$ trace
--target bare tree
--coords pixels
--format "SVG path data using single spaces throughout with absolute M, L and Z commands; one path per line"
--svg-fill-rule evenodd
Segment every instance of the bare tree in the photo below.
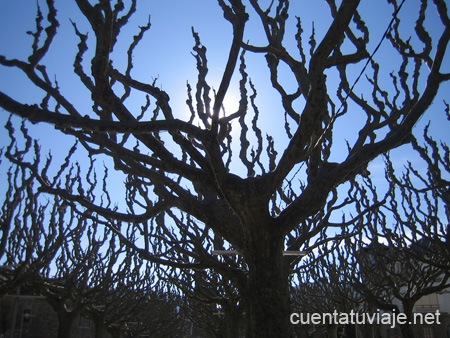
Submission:
M 88 219 L 78 215 L 67 207 L 66 212 L 62 226 L 70 229 L 53 262 L 41 270 L 39 275 L 31 282 L 47 300 L 56 312 L 59 322 L 58 337 L 70 337 L 73 332 L 73 325 L 83 311 L 90 307 L 106 305 L 102 296 L 108 292 L 120 274 L 120 269 L 118 274 L 114 273 L 115 268 L 123 269 L 123 262 L 119 262 L 119 256 L 124 253 L 123 247 L 117 247 L 113 244 L 114 238 L 110 241 L 109 232 Z M 101 331 L 102 321 L 95 321 L 96 329 Z M 131 267 L 126 268 L 134 271 Z
M 213 270 L 204 271 L 190 270 L 179 270 L 159 269 L 159 279 L 166 281 L 168 285 L 172 285 L 182 293 L 184 300 L 184 311 L 195 327 L 205 332 L 207 337 L 241 337 L 243 332 L 245 332 L 245 307 L 242 293 L 245 290 L 240 290 L 233 284 L 231 280 L 219 274 Z
M 63 133 L 74 136 L 91 156 L 112 158 L 115 169 L 126 174 L 126 211 L 121 211 L 82 187 L 91 183 L 80 175 L 73 178 L 77 183 L 76 189 L 67 189 L 56 179 L 46 179 L 41 170 L 31 170 L 41 192 L 61 196 L 68 204 L 110 226 L 120 239 L 142 257 L 156 263 L 185 269 L 227 268 L 208 254 L 207 240 L 202 235 L 211 231 L 225 240 L 225 246 L 242 252 L 248 271 L 245 294 L 248 314 L 248 335 L 258 337 L 290 337 L 292 331 L 289 322 L 289 265 L 297 263 L 282 256 L 285 243 L 291 250 L 314 244 L 312 239 L 331 223 L 331 214 L 351 203 L 338 188 L 359 174 L 368 175 L 367 164 L 387 151 L 409 142 L 413 127 L 428 109 L 442 84 L 450 79 L 443 67 L 450 35 L 450 21 L 445 0 L 420 1 L 415 30 L 407 30 L 415 39 L 403 38 L 399 12 L 402 4 L 391 0 L 393 19 L 386 37 L 391 43 L 390 55 L 400 61 L 398 69 L 393 71 L 376 62 L 368 34 L 373 28 L 366 25 L 358 11 L 359 0 L 327 1 L 332 19 L 319 42 L 313 30 L 309 42 L 309 56 L 305 51 L 302 21 L 296 17 L 297 32 L 292 37 L 294 48 L 288 47 L 285 36 L 289 15 L 291 3 L 287 0 L 280 0 L 264 8 L 255 0 L 217 0 L 225 19 L 232 25 L 233 35 L 222 77 L 216 92 L 208 83 L 206 49 L 194 30 L 194 54 L 199 75 L 195 87 L 187 86 L 187 107 L 191 115 L 187 120 L 173 110 L 168 94 L 153 82 L 143 83 L 133 68 L 133 56 L 139 43 L 145 43 L 144 35 L 150 28 L 150 22 L 142 27 L 126 51 L 115 50 L 121 32 L 136 9 L 136 0 L 129 3 L 101 0 L 93 6 L 88 0 L 76 0 L 76 4 L 90 25 L 90 38 L 73 23 L 74 30 L 79 39 L 78 52 L 74 58 L 74 71 L 92 103 L 92 112 L 81 111 L 46 70 L 44 63 L 59 25 L 53 0 L 47 0 L 47 25 L 44 30 L 43 14 L 39 8 L 31 53 L 26 61 L 0 56 L 0 65 L 21 70 L 34 86 L 45 92 L 40 104 L 28 105 L 16 100 L 5 92 L 0 92 L 0 105 L 4 110 L 35 123 L 49 122 Z M 278 112 L 266 111 L 257 107 L 257 90 L 262 84 L 250 81 L 246 61 L 251 57 L 266 57 L 268 84 L 274 89 L 280 104 Z M 350 132 L 347 152 L 336 150 L 336 125 L 356 115 L 367 120 Z M 240 75 L 239 87 L 240 99 L 238 111 L 231 113 L 224 113 L 223 106 L 236 67 Z M 254 45 L 246 35 L 246 25 L 250 18 L 258 18 L 265 43 Z M 360 65 L 361 73 L 367 68 L 368 89 L 364 98 L 353 80 L 353 70 Z M 15 165 L 30 169 L 30 163 L 21 155 L 31 148 L 9 153 Z M 437 12 L 438 27 L 431 35 L 427 27 L 428 5 Z M 287 69 L 294 80 L 294 89 L 288 89 L 280 77 L 281 69 Z M 127 61 L 125 67 L 115 67 L 113 51 L 123 53 Z M 130 101 L 138 96 L 144 99 L 143 108 L 137 112 Z M 89 70 L 84 62 L 89 48 L 94 51 Z M 190 251 L 199 238 L 204 246 L 203 251 Z M 271 129 L 262 131 L 263 121 L 272 121 Z M 363 213 L 368 206 L 361 205 L 356 209 Z M 381 80 L 390 74 L 391 83 Z M 232 137 L 236 128 L 240 138 Z
M 349 285 L 374 308 L 396 313 L 403 312 L 408 320 L 400 325 L 402 336 L 414 338 L 413 321 L 414 306 L 422 297 L 442 291 L 450 286 L 450 273 L 447 248 L 448 226 L 446 214 L 439 209 L 447 206 L 446 193 L 450 184 L 443 177 L 448 174 L 448 158 L 440 156 L 435 142 L 426 137 L 428 146 L 434 150 L 432 160 L 416 140 L 413 141 L 414 147 L 419 150 L 429 167 L 433 161 L 437 166 L 429 169 L 427 178 L 409 163 L 401 177 L 396 177 L 391 160 L 386 155 L 386 178 L 390 183 L 384 198 L 386 202 L 377 203 L 377 193 L 371 181 L 366 178 L 366 183 L 358 188 L 365 192 L 366 204 L 370 199 L 377 207 L 367 213 L 364 223 L 359 234 L 345 240 L 343 245 L 332 254 L 338 262 L 345 262 L 345 269 L 341 269 L 340 277 L 345 285 Z M 442 142 L 443 148 L 447 154 L 447 146 Z M 442 170 L 436 170 L 440 166 Z
M 429 134 L 429 124 L 424 131 L 425 144 L 421 146 L 415 138 L 411 143 L 424 162 L 425 171 L 417 168 L 410 162 L 405 167 L 401 176 L 396 173 L 391 160 L 387 157 L 387 178 L 392 185 L 390 203 L 383 207 L 395 218 L 398 232 L 402 239 L 414 244 L 414 249 L 409 252 L 416 259 L 427 265 L 441 269 L 443 273 L 450 270 L 450 167 L 449 148 L 445 141 L 436 142 Z M 450 121 L 449 109 L 447 104 L 447 117 Z
M 354 269 L 348 269 L 345 274 L 347 279 L 345 282 L 352 286 L 367 302 L 373 308 L 389 312 L 404 313 L 408 319 L 404 322 L 399 324 L 403 337 L 414 338 L 413 321 L 414 306 L 419 299 L 427 295 L 438 292 L 450 286 L 448 274 L 437 268 L 424 265 L 419 261 L 412 258 L 408 253 L 409 247 L 400 247 L 373 242 L 369 245 L 352 246 L 338 252 L 340 259 L 347 259 Z M 354 250 L 359 251 L 355 254 L 347 251 Z
M 352 269 L 349 265 L 353 262 L 337 259 L 336 250 L 332 250 L 319 258 L 313 257 L 305 261 L 299 269 L 296 275 L 298 280 L 295 284 L 292 294 L 294 312 L 298 314 L 303 314 L 302 320 L 296 326 L 297 332 L 306 336 L 309 333 L 313 333 L 315 337 L 320 337 L 326 332 L 327 336 L 335 338 L 343 334 L 343 330 L 345 336 L 351 336 L 357 330 L 365 331 L 361 328 L 356 328 L 352 325 L 346 325 L 331 321 L 314 325 L 306 322 L 307 315 L 314 313 L 325 313 L 332 314 L 336 312 L 340 314 L 359 313 L 363 311 L 369 312 L 367 308 L 364 300 L 354 287 L 353 283 L 349 283 L 344 276 L 346 272 L 351 273 Z M 298 318 L 292 317 L 295 321 Z
M 47 268 L 54 259 L 61 247 L 72 230 L 70 226 L 64 225 L 65 221 L 64 203 L 62 199 L 57 196 L 42 198 L 42 194 L 37 191 L 34 176 L 25 167 L 10 167 L 6 175 L 7 181 L 2 183 L 6 190 L 0 214 L 1 233 L 0 248 L 0 259 L 3 265 L 0 281 L 0 295 L 3 295 L 19 287 L 23 284 L 35 279 L 39 276 L 43 269 Z M 32 146 L 32 139 L 25 137 L 28 145 Z M 9 122 L 7 126 L 12 137 L 12 126 Z M 5 152 L 9 153 L 10 149 Z
M 56 195 L 50 200 L 36 189 L 32 176 L 28 170 L 18 167 L 11 167 L 8 173 L 7 191 L 2 209 L 2 247 L 1 256 L 5 264 L 1 269 L 1 293 L 5 294 L 23 286 L 40 295 L 44 295 L 57 313 L 59 320 L 59 337 L 69 337 L 73 330 L 73 322 L 82 313 L 86 314 L 90 308 L 90 317 L 96 308 L 103 315 L 113 292 L 115 300 L 120 299 L 121 292 L 111 289 L 119 282 L 127 284 L 125 288 L 127 293 L 137 293 L 137 286 L 146 284 L 146 292 L 150 290 L 148 283 L 153 279 L 141 274 L 142 260 L 118 241 L 109 228 L 77 212 Z M 95 319 L 97 337 L 103 337 L 106 333 L 104 316 L 98 315 Z M 126 303 L 121 306 L 123 317 L 129 312 L 129 308 L 135 310 L 140 299 L 133 297 L 135 304 Z M 67 177 L 64 183 L 67 189 L 76 182 Z M 24 131 L 25 137 L 31 146 L 31 140 Z M 38 157 L 34 163 L 30 168 L 37 167 Z M 117 314 L 112 320 L 119 321 Z M 8 129 L 13 127 L 8 122 Z M 63 166 L 70 164 L 66 161 Z M 14 150 L 10 148 L 7 153 Z

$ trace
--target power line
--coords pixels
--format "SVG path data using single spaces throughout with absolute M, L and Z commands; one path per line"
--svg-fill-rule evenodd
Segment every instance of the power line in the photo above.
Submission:
M 393 15 L 391 20 L 388 26 L 378 44 L 372 53 L 369 57 L 366 63 L 358 76 L 351 87 L 340 107 L 337 112 L 338 115 L 340 113 L 339 112 L 344 105 L 347 101 L 350 92 L 352 92 L 354 88 L 364 73 L 370 62 L 373 61 L 373 57 L 380 47 L 385 38 L 386 38 L 392 27 L 392 25 L 397 18 L 399 12 L 406 0 L 403 0 L 400 5 L 396 10 Z

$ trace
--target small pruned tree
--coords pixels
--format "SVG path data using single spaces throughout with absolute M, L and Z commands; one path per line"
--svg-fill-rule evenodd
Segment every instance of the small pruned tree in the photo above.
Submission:
M 383 207 L 394 217 L 399 235 L 405 240 L 414 244 L 414 249 L 409 252 L 417 260 L 426 265 L 441 269 L 442 273 L 450 270 L 450 149 L 445 141 L 437 141 L 429 134 L 429 124 L 424 131 L 424 146 L 415 137 L 412 141 L 413 148 L 419 153 L 421 161 L 420 169 L 410 161 L 406 165 L 401 176 L 395 171 L 391 160 L 387 158 L 387 170 L 386 177 L 392 187 L 390 202 Z M 447 104 L 446 111 L 448 120 L 450 121 L 449 108 Z
M 385 177 L 389 184 L 382 203 L 375 203 L 378 199 L 377 192 L 371 180 L 366 179 L 364 185 L 359 185 L 358 189 L 365 192 L 366 204 L 370 199 L 375 207 L 367 213 L 360 233 L 345 240 L 342 246 L 331 254 L 343 269 L 338 273 L 344 285 L 351 285 L 356 295 L 367 302 L 370 308 L 405 314 L 407 319 L 400 327 L 403 337 L 416 337 L 413 328 L 413 313 L 417 302 L 423 297 L 440 292 L 450 287 L 450 271 L 448 256 L 448 217 L 447 213 L 448 201 L 446 193 L 449 187 L 448 174 L 448 148 L 445 143 L 441 143 L 442 150 L 438 148 L 437 143 L 427 136 L 427 127 L 425 133 L 426 146 L 420 146 L 415 138 L 412 142 L 414 147 L 425 161 L 415 165 L 426 166 L 428 170 L 425 176 L 410 162 L 406 165 L 401 176 L 394 170 L 390 157 L 386 156 L 386 170 Z
M 450 77 L 444 66 L 450 34 L 449 14 L 445 0 L 417 1 L 416 28 L 401 21 L 401 2 L 389 0 L 393 18 L 383 39 L 391 42 L 386 59 L 396 60 L 397 64 L 377 62 L 374 52 L 379 41 L 370 33 L 377 29 L 361 11 L 367 4 L 358 0 L 327 1 L 329 16 L 322 35 L 312 30 L 309 45 L 305 45 L 304 26 L 300 17 L 303 4 L 282 0 L 266 4 L 255 0 L 217 0 L 224 18 L 232 27 L 232 38 L 226 52 L 227 58 L 216 90 L 209 84 L 206 49 L 193 29 L 193 52 L 198 72 L 196 86 L 187 85 L 187 115 L 172 104 L 175 93 L 164 92 L 154 81 L 147 81 L 134 69 L 133 56 L 144 45 L 156 46 L 144 38 L 151 25 L 145 22 L 125 51 L 118 46 L 137 6 L 136 1 L 74 1 L 89 26 L 82 31 L 80 22 L 73 20 L 73 35 L 78 38 L 78 51 L 74 54 L 73 80 L 83 88 L 74 100 L 47 71 L 45 56 L 52 51 L 52 41 L 57 38 L 58 27 L 70 21 L 58 19 L 54 0 L 46 0 L 47 23 L 39 8 L 30 56 L 21 59 L 0 56 L 0 66 L 22 71 L 32 87 L 43 91 L 43 98 L 32 104 L 22 102 L 6 89 L 0 92 L 0 108 L 33 123 L 49 122 L 62 133 L 73 136 L 91 157 L 110 158 L 115 170 L 125 174 L 125 203 L 116 208 L 98 194 L 86 196 L 90 182 L 72 172 L 77 187 L 66 189 L 57 179 L 45 179 L 41 170 L 34 170 L 23 154 L 30 151 L 29 147 L 7 153 L 14 164 L 30 171 L 42 192 L 59 196 L 75 209 L 109 224 L 119 238 L 142 257 L 153 262 L 183 269 L 202 269 L 213 267 L 218 260 L 208 254 L 205 237 L 209 231 L 224 239 L 225 247 L 241 251 L 248 270 L 245 289 L 249 337 L 290 337 L 292 332 L 289 320 L 289 265 L 297 263 L 281 255 L 284 248 L 297 250 L 314 243 L 315 239 L 332 221 L 334 213 L 357 201 L 346 199 L 345 183 L 359 175 L 368 175 L 367 165 L 384 152 L 410 142 L 413 129 Z M 236 72 L 238 77 L 239 106 L 235 112 L 225 112 L 223 106 Z M 270 87 L 271 100 L 280 103 L 274 107 L 258 106 L 258 92 L 263 87 Z M 253 74 L 264 72 L 266 79 L 257 84 L 250 80 L 251 64 L 261 57 L 267 67 L 255 69 Z M 339 147 L 339 128 L 358 118 L 363 122 L 346 130 L 347 148 Z M 202 252 L 189 250 L 199 238 L 205 246 Z M 259 24 L 256 35 L 247 35 L 255 18 Z M 363 87 L 355 81 L 364 72 L 368 75 Z M 281 74 L 287 72 L 292 80 L 288 86 Z M 135 108 L 135 99 L 142 99 L 142 108 Z M 360 205 L 355 208 L 360 214 L 369 206 Z M 125 62 L 112 62 L 121 53 Z M 316 13 L 323 18 L 324 9 Z M 156 74 L 165 70 L 151 69 Z M 289 27 L 295 31 L 288 37 Z
M 294 312 L 303 316 L 295 326 L 299 335 L 308 336 L 308 333 L 313 333 L 315 337 L 320 337 L 325 334 L 331 338 L 336 338 L 342 335 L 352 336 L 353 332 L 358 331 L 364 331 L 362 326 L 355 328 L 352 323 L 342 324 L 333 321 L 317 324 L 311 322 L 308 315 L 315 313 L 327 313 L 332 314 L 335 312 L 341 314 L 371 312 L 366 306 L 364 298 L 356 290 L 353 283 L 349 283 L 345 275 L 347 272 L 351 274 L 353 267 L 353 262 L 341 258 L 335 253 L 340 249 L 334 249 L 304 260 L 296 275 L 297 282 L 292 292 L 292 299 Z M 299 318 L 293 317 L 294 322 Z
M 37 191 L 35 177 L 27 168 L 18 166 L 10 167 L 6 175 L 6 181 L 2 182 L 3 187 L 6 187 L 2 202 L 0 218 L 1 235 L 0 244 L 0 261 L 2 265 L 2 277 L 0 281 L 0 297 L 28 282 L 36 279 L 52 262 L 73 229 L 65 224 L 67 219 L 63 200 L 55 195 L 51 198 L 41 199 L 42 194 Z M 33 144 L 31 138 L 25 136 L 28 146 L 38 148 L 37 142 Z M 12 124 L 8 123 L 7 127 L 12 137 L 13 133 Z M 39 163 L 39 158 L 36 158 L 34 164 Z M 7 153 L 14 150 L 8 148 Z
M 163 281 L 172 286 L 183 295 L 184 312 L 195 327 L 200 329 L 209 337 L 225 337 L 229 338 L 242 336 L 241 332 L 245 331 L 245 314 L 244 298 L 237 287 L 233 284 L 231 280 L 225 276 L 219 274 L 213 270 L 203 271 L 194 270 L 158 269 L 158 278 Z M 229 262 L 231 266 L 239 264 L 235 262 Z M 246 289 L 241 287 L 242 291 Z

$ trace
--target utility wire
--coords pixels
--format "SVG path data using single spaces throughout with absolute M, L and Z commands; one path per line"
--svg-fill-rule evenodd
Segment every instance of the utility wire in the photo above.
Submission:
M 341 109 L 347 101 L 350 92 L 352 92 L 354 88 L 364 73 L 370 62 L 373 61 L 373 57 L 380 47 L 382 43 L 385 39 L 391 30 L 392 26 L 394 22 L 397 18 L 399 12 L 406 0 L 403 0 L 400 5 L 394 13 L 390 22 L 381 39 L 376 47 L 368 59 L 362 70 L 354 82 L 341 105 L 339 109 L 338 110 L 336 115 L 338 115 Z
M 347 102 L 348 97 L 364 73 L 370 62 L 373 61 L 373 57 L 380 47 L 382 43 L 387 36 L 391 29 L 392 25 L 397 18 L 399 12 L 406 0 L 402 0 L 399 7 L 395 11 L 389 24 L 378 44 L 372 53 L 369 57 L 366 63 L 358 76 L 349 90 L 340 106 L 336 112 L 331 118 L 331 120 L 320 136 L 315 144 L 314 148 L 320 144 L 327 131 L 333 124 L 335 120 L 341 112 L 341 110 Z

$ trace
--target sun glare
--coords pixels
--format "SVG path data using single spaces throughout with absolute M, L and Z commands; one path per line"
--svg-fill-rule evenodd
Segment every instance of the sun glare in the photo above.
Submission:
M 235 95 L 228 93 L 227 94 L 224 99 L 223 104 L 223 108 L 225 112 L 225 115 L 228 116 L 235 113 L 238 109 L 239 105 L 239 101 Z

